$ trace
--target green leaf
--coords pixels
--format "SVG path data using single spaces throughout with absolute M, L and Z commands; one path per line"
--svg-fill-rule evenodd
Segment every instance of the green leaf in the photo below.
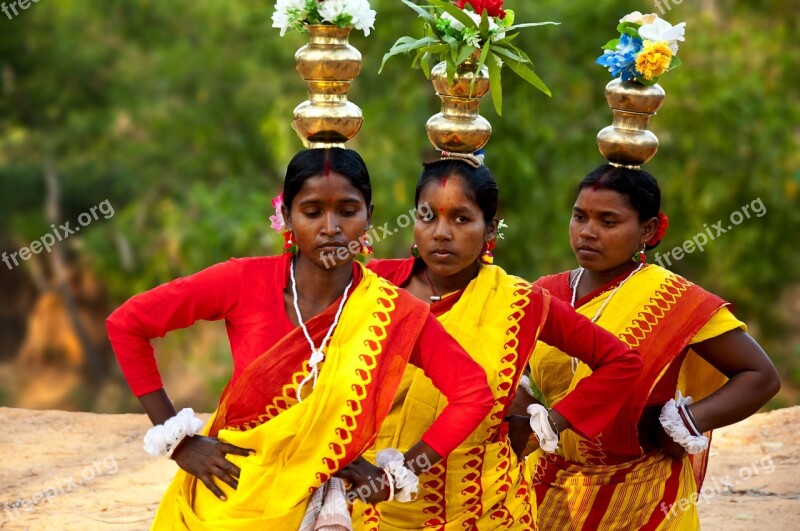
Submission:
M 504 26 L 509 27 L 513 26 L 515 19 L 515 13 L 514 11 L 510 9 L 505 9 L 506 15 L 504 19 L 502 19 L 502 22 Z
M 677 56 L 673 56 L 667 71 L 671 71 L 671 70 L 680 66 L 683 64 L 681 59 Z
M 449 46 L 450 56 L 455 63 L 457 60 L 459 48 L 459 43 L 457 39 L 451 36 L 447 35 L 442 38 Z
M 498 57 L 493 56 L 488 60 L 489 78 L 491 95 L 497 115 L 502 116 L 502 108 L 503 98 L 501 80 L 501 68 Z
M 491 51 L 497 55 L 501 55 L 507 58 L 518 61 L 522 63 L 530 62 L 515 52 L 504 47 L 495 45 Z
M 463 46 L 460 50 L 459 54 L 456 60 L 456 65 L 461 65 L 476 49 L 472 47 L 468 46 Z
M 426 77 L 426 79 L 430 79 L 431 75 L 431 66 L 430 62 L 431 54 L 425 50 L 420 61 L 420 65 Z
M 436 20 L 435 17 L 423 8 L 413 3 L 408 0 L 400 0 L 405 4 L 413 10 L 418 13 L 419 17 L 423 18 L 427 22 L 433 25 L 435 25 Z
M 497 48 L 499 47 L 509 51 L 515 54 L 522 59 L 516 59 L 520 61 L 520 62 L 533 64 L 529 56 L 521 49 L 512 44 L 505 42 L 499 43 L 493 43 L 493 48 Z
M 620 43 L 620 39 L 616 38 L 609 41 L 600 49 L 606 50 L 615 51 L 617 47 Z
M 446 59 L 446 68 L 447 78 L 449 83 L 453 83 L 454 78 L 456 70 L 456 66 L 449 56 Z
M 463 11 L 453 4 L 448 1 L 436 0 L 429 0 L 433 6 L 438 8 L 448 13 L 461 23 L 466 27 L 478 30 L 478 26 L 472 18 L 470 17 Z
M 383 70 L 384 66 L 388 59 L 394 56 L 411 52 L 423 48 L 432 44 L 439 44 L 438 40 L 432 37 L 425 37 L 421 39 L 415 39 L 412 37 L 405 36 L 400 38 L 384 56 L 379 70 L 379 74 Z
M 507 28 L 507 31 L 511 31 L 517 29 L 523 28 L 540 26 L 547 25 L 560 25 L 560 22 L 546 21 L 545 22 L 527 23 L 520 24 L 511 26 Z
M 639 33 L 638 31 L 641 26 L 638 24 L 630 22 L 622 22 L 617 26 L 617 30 L 621 35 L 626 33 L 630 35 L 635 37 L 639 37 Z
M 491 41 L 487 41 L 484 45 L 479 59 L 477 67 L 477 71 L 480 71 L 486 63 L 488 57 L 491 49 L 492 45 Z M 474 85 L 477 78 L 475 77 L 472 81 L 470 85 L 470 96 L 474 89 Z
M 505 62 L 513 72 L 532 85 L 550 97 L 552 95 L 550 91 L 543 81 L 535 73 L 531 67 L 527 65 L 511 59 L 507 59 Z
M 481 15 L 481 21 L 479 27 L 480 34 L 483 38 L 487 38 L 489 33 L 489 20 L 487 10 L 484 9 Z

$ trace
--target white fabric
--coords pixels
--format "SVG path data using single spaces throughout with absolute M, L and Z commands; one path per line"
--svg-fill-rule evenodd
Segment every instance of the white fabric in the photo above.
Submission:
M 379 451 L 376 456 L 376 462 L 379 467 L 383 468 L 389 476 L 389 481 L 394 483 L 394 499 L 400 502 L 410 502 L 415 500 L 419 489 L 419 479 L 412 471 L 405 466 L 405 462 L 403 454 L 399 450 L 392 448 Z
M 523 375 L 520 379 L 519 384 L 525 391 L 528 395 L 535 398 L 532 388 L 530 377 L 527 375 Z
M 540 404 L 532 404 L 527 407 L 527 412 L 531 415 L 530 422 L 531 427 L 539 442 L 540 448 L 546 452 L 551 453 L 556 451 L 559 441 L 558 434 L 551 428 L 548 418 L 548 410 Z
M 184 408 L 175 416 L 169 419 L 162 425 L 155 426 L 148 431 L 144 438 L 144 448 L 146 452 L 153 456 L 170 456 L 179 443 L 187 436 L 192 436 L 200 432 L 204 425 L 204 422 L 196 416 L 191 408 Z
M 315 491 L 308 505 L 298 531 L 352 531 L 352 522 L 350 513 L 347 505 L 344 481 L 336 477 L 330 479 Z
M 677 408 L 682 405 L 688 405 L 692 403 L 692 397 L 682 397 L 681 392 L 678 390 L 676 398 L 669 401 L 662 408 L 659 419 L 667 434 L 677 443 L 686 449 L 689 454 L 696 454 L 703 451 L 708 448 L 709 439 L 705 436 L 695 436 L 690 433 L 683 420 L 680 416 Z

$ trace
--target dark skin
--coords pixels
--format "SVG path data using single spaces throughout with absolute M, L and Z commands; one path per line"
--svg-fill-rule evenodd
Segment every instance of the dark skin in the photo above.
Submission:
M 466 191 L 467 184 L 460 175 L 452 175 L 443 181 L 429 181 L 420 192 L 419 203 L 429 205 L 428 209 L 419 208 L 414 227 L 414 238 L 425 267 L 415 271 L 407 284 L 402 286 L 424 302 L 431 302 L 431 295 L 441 296 L 462 290 L 477 276 L 480 265 L 479 259 L 485 243 L 496 237 L 498 219 L 487 223 L 479 206 Z M 509 433 L 513 450 L 521 458 L 525 444 L 519 443 L 523 438 L 526 444 L 532 432 L 528 421 L 511 419 Z M 569 422 L 556 411 L 551 409 L 550 414 L 559 431 L 570 428 Z M 422 212 L 431 213 L 424 218 Z
M 352 278 L 353 250 L 360 248 L 359 239 L 369 228 L 372 215 L 372 206 L 368 206 L 363 195 L 346 177 L 333 172 L 328 176 L 321 176 L 308 179 L 292 202 L 291 209 L 284 208 L 283 214 L 288 228 L 294 235 L 299 251 L 295 261 L 295 275 L 298 294 L 298 304 L 303 320 L 307 321 L 322 312 L 339 298 Z M 384 474 L 382 469 L 359 457 L 335 475 L 350 482 L 353 490 L 363 485 L 377 484 Z M 426 462 L 435 463 L 442 458 L 427 444 L 420 442 L 405 454 L 406 463 Z M 284 290 L 284 301 L 287 314 L 292 323 L 299 326 L 293 304 L 292 288 L 288 284 Z M 371 492 L 367 501 L 374 503 L 389 499 L 388 487 L 379 492 Z
M 295 275 L 298 293 L 298 304 L 304 321 L 308 321 L 323 311 L 342 295 L 347 284 L 351 281 L 353 253 L 349 250 L 359 248 L 358 240 L 369 228 L 373 208 L 367 205 L 363 194 L 345 177 L 335 173 L 308 178 L 288 209 L 284 206 L 283 215 L 289 229 L 294 233 L 299 252 L 295 260 Z M 223 501 L 226 497 L 215 481 L 222 481 L 233 489 L 237 489 L 240 469 L 225 457 L 230 455 L 250 456 L 255 450 L 237 447 L 213 437 L 186 437 L 171 456 L 182 469 L 200 479 L 207 488 Z M 177 414 L 165 391 L 161 390 L 138 397 L 153 425 L 161 424 Z M 350 480 L 354 489 L 384 475 L 383 471 L 360 458 L 365 463 L 357 468 L 358 474 L 348 467 L 339 473 L 340 477 Z M 432 465 L 442 458 L 425 443 L 420 442 L 405 455 L 410 463 L 417 462 L 423 453 Z M 291 286 L 287 285 L 284 291 L 285 312 L 293 324 L 298 325 L 293 303 Z M 341 248 L 349 249 L 344 259 L 323 261 L 323 257 L 337 252 Z M 388 499 L 388 490 L 374 495 L 373 502 Z
M 615 191 L 588 188 L 581 191 L 576 200 L 570 225 L 570 243 L 579 263 L 585 270 L 577 290 L 577 300 L 606 285 L 620 276 L 633 270 L 638 265 L 630 259 L 644 243 L 652 238 L 658 227 L 658 219 L 654 217 L 643 221 L 625 196 Z M 701 433 L 741 421 L 759 410 L 780 388 L 779 374 L 764 351 L 750 335 L 741 330 L 734 330 L 691 346 L 693 350 L 730 379 L 724 386 L 708 397 L 689 406 Z M 663 452 L 676 458 L 685 457 L 686 451 L 671 439 L 659 426 L 657 437 Z

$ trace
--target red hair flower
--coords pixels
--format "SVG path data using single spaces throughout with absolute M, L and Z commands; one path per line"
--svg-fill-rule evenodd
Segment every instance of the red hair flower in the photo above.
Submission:
M 666 232 L 669 225 L 669 221 L 667 216 L 663 212 L 659 212 L 658 217 L 658 227 L 656 233 L 647 243 L 648 246 L 654 246 L 660 242 L 663 238 Z
M 459 0 L 458 7 L 463 10 L 466 5 L 469 4 L 479 16 L 486 10 L 489 17 L 496 17 L 502 19 L 506 17 L 506 12 L 502 9 L 504 0 Z

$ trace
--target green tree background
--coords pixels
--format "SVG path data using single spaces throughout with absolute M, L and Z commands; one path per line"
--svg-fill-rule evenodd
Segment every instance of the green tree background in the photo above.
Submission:
M 59 253 L 70 269 L 89 272 L 100 286 L 105 314 L 130 295 L 234 256 L 275 254 L 282 239 L 269 229 L 270 199 L 279 192 L 285 165 L 301 145 L 290 125 L 292 108 L 305 98 L 305 85 L 294 70 L 294 51 L 307 41 L 300 33 L 281 37 L 271 26 L 272 3 L 240 0 L 102 1 L 44 0 L 10 18 L 0 16 L 0 248 L 12 253 L 51 230 L 51 223 L 72 220 L 107 199 L 114 207 L 114 217 L 99 220 L 64 242 L 55 257 L 41 253 L 13 270 L 0 263 L 0 285 L 8 302 L 0 315 L 0 404 L 26 405 L 20 398 L 41 367 L 20 373 L 20 350 L 36 331 L 31 323 L 37 300 L 58 286 Z M 680 51 L 684 66 L 661 79 L 668 99 L 650 127 L 661 139 L 661 150 L 645 168 L 659 178 L 672 225 L 660 249 L 663 253 L 759 197 L 767 211 L 674 264 L 672 269 L 732 302 L 780 368 L 785 389 L 772 406 L 796 403 L 800 381 L 800 257 L 796 250 L 800 177 L 800 49 L 796 44 L 800 18 L 790 3 L 773 0 L 751 5 L 731 0 L 686 0 L 662 15 L 671 22 L 687 21 L 687 38 Z M 609 74 L 593 63 L 621 17 L 632 10 L 658 11 L 651 2 L 608 0 L 508 0 L 519 21 L 557 20 L 562 24 L 524 31 L 516 42 L 532 56 L 537 71 L 554 93 L 550 99 L 510 74 L 504 78 L 504 117 L 496 116 L 487 97 L 481 111 L 495 126 L 486 157 L 501 186 L 501 215 L 510 226 L 496 253 L 498 264 L 529 279 L 575 266 L 566 231 L 577 181 L 602 161 L 593 138 L 612 118 L 602 93 Z M 350 146 L 365 156 L 375 185 L 376 225 L 391 223 L 410 208 L 421 161 L 433 157 L 423 123 L 440 107 L 430 84 L 403 58 L 392 59 L 379 77 L 377 73 L 383 54 L 399 36 L 422 32 L 414 13 L 397 0 L 371 0 L 379 16 L 372 36 L 354 33 L 350 41 L 363 52 L 364 67 L 349 96 L 364 110 L 365 126 Z M 199 406 L 210 410 L 231 369 L 223 327 L 174 334 L 158 345 L 159 357 L 171 383 L 193 373 L 203 392 L 185 394 Z M 135 408 L 103 341 L 94 341 L 104 363 L 54 406 L 113 411 Z M 411 241 L 410 229 L 376 244 L 377 257 L 405 256 Z M 60 363 L 52 352 L 42 363 Z M 102 311 L 93 323 L 102 327 Z

